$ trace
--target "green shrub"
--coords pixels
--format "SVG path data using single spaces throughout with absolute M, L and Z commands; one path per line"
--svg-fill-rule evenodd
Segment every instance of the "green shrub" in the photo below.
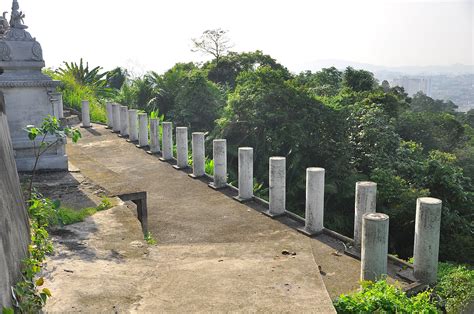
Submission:
M 457 265 L 449 263 L 439 263 L 438 278 L 438 283 L 434 290 L 436 294 L 442 298 L 447 312 L 450 313 L 460 313 L 468 304 L 474 300 L 474 270 L 468 266 L 462 265 Z
M 335 301 L 334 305 L 338 313 L 426 313 L 438 313 L 436 305 L 430 302 L 430 291 L 426 291 L 412 297 L 408 297 L 403 291 L 396 287 L 387 283 L 384 279 L 377 282 L 363 282 L 361 291 L 348 295 L 342 295 Z

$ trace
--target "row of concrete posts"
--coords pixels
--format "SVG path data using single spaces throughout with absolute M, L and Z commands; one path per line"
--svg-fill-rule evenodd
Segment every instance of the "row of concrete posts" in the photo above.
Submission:
M 361 279 L 374 281 L 383 278 L 387 273 L 387 263 L 389 228 L 389 215 L 376 212 L 376 200 L 377 186 L 375 182 L 356 182 L 354 233 L 354 248 L 360 252 L 361 260 Z M 442 201 L 434 198 L 424 197 L 417 200 L 415 227 L 414 252 L 414 277 L 421 282 L 430 284 L 436 282 L 437 272 Z M 150 134 L 148 134 L 148 118 L 146 113 L 139 113 L 137 126 L 137 111 L 117 104 L 107 103 L 107 123 L 109 128 L 123 136 L 128 136 L 130 141 L 138 141 L 138 147 L 150 147 L 149 153 L 161 153 L 161 160 L 167 161 L 173 159 L 173 131 L 171 122 L 162 122 L 162 143 L 160 152 L 159 129 L 159 119 L 150 119 Z M 325 168 L 311 167 L 306 170 L 305 226 L 300 230 L 309 235 L 321 234 L 324 230 L 324 202 Z M 266 214 L 272 217 L 280 216 L 286 214 L 286 157 L 270 157 L 269 162 L 269 207 Z M 238 195 L 234 198 L 241 202 L 253 200 L 253 147 L 239 147 L 238 152 Z M 213 158 L 214 166 L 213 181 L 209 185 L 216 190 L 227 186 L 227 151 L 225 139 L 214 139 L 213 144 Z M 197 178 L 205 175 L 205 133 L 195 131 L 192 135 L 192 156 L 193 172 L 190 176 Z M 174 167 L 178 169 L 188 168 L 188 127 L 176 127 L 176 157 L 177 163 Z M 88 112 L 88 102 L 83 102 L 83 114 Z M 90 120 L 83 116 L 83 120 L 90 124 Z

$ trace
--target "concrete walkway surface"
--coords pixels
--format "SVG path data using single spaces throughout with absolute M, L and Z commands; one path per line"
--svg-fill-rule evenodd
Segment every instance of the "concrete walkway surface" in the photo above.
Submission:
M 56 234 L 57 254 L 49 259 L 46 285 L 52 289 L 53 295 L 46 307 L 46 312 L 65 312 L 69 311 L 100 312 L 264 312 L 335 313 L 331 299 L 344 292 L 357 289 L 360 267 L 359 261 L 339 253 L 343 246 L 340 242 L 325 235 L 310 239 L 294 230 L 299 223 L 285 217 L 274 220 L 259 213 L 265 209 L 256 203 L 241 204 L 232 199 L 232 191 L 214 191 L 202 180 L 194 180 L 184 171 L 176 171 L 168 162 L 160 162 L 157 156 L 150 155 L 100 125 L 95 125 L 92 129 L 82 130 L 83 138 L 76 144 L 68 144 L 67 151 L 70 162 L 80 170 L 81 174 L 114 195 L 132 191 L 148 191 L 148 228 L 158 244 L 150 247 L 144 242 L 138 221 L 134 216 L 133 206 L 125 204 L 92 216 L 84 222 L 66 227 L 63 234 Z M 281 254 L 285 250 L 296 255 Z

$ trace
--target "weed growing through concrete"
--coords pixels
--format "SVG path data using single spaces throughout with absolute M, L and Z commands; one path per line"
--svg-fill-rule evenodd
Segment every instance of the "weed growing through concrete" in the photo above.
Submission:
M 157 242 L 153 237 L 153 236 L 151 232 L 147 232 L 144 237 L 145 241 L 150 245 L 154 245 L 158 243 Z

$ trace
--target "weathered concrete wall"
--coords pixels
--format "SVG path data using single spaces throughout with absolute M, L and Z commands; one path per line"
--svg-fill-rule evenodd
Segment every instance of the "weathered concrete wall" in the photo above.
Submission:
M 3 95 L 0 92 L 0 307 L 11 305 L 11 287 L 20 275 L 21 260 L 26 257 L 28 244 L 30 239 L 29 234 L 29 225 L 27 213 L 21 192 L 18 174 L 13 154 L 13 150 L 6 115 Z

